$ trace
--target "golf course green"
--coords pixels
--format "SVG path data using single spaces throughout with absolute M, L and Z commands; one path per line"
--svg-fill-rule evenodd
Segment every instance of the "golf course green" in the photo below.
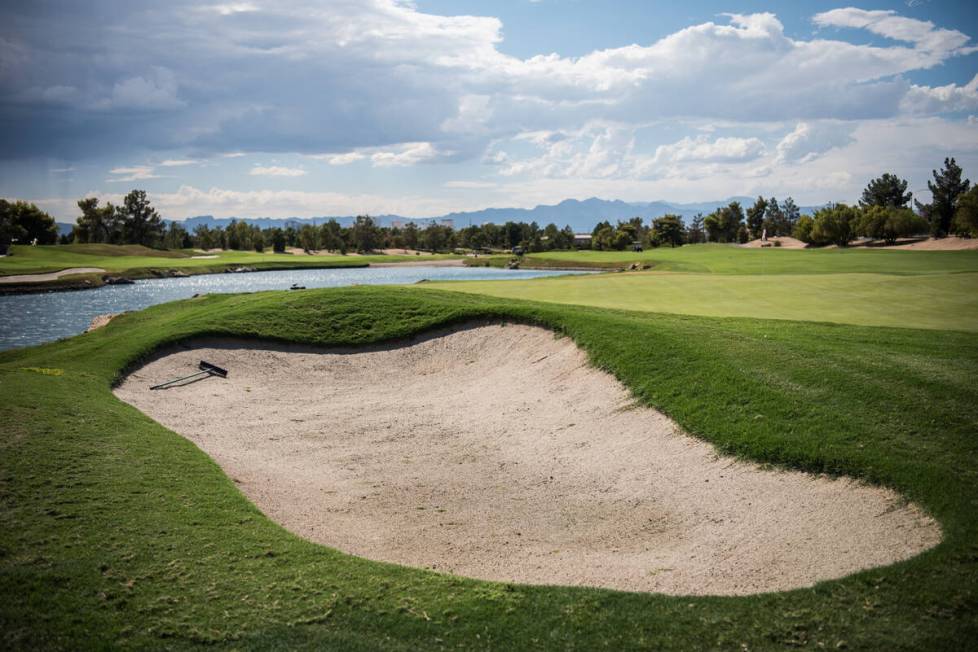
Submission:
M 745 249 L 721 245 L 698 245 L 672 249 L 665 248 L 644 252 L 556 252 L 528 257 L 533 267 L 540 260 L 574 266 L 624 265 L 636 262 L 650 266 L 650 270 L 581 277 L 499 282 L 485 281 L 436 284 L 432 287 L 502 297 L 642 311 L 723 317 L 746 317 L 947 330 L 978 331 L 978 251 L 934 252 L 930 251 Z
M 869 325 L 823 323 L 827 298 L 805 310 L 800 298 L 787 313 L 769 320 L 760 301 L 751 317 L 712 317 L 569 305 L 561 297 L 527 301 L 420 288 L 360 287 L 311 291 L 204 296 L 120 316 L 98 331 L 48 345 L 0 353 L 0 447 L 0 626 L 4 648 L 297 648 L 370 650 L 457 649 L 812 649 L 961 650 L 978 638 L 978 352 L 968 301 L 941 331 L 941 319 L 916 318 L 926 328 L 890 327 L 882 323 L 882 302 Z M 714 443 L 721 451 L 778 467 L 854 477 L 896 489 L 941 522 L 943 543 L 908 561 L 794 591 L 741 597 L 680 597 L 582 588 L 510 585 L 478 581 L 359 559 L 300 539 L 265 517 L 203 451 L 111 395 L 114 382 L 160 347 L 197 336 L 229 336 L 330 346 L 356 346 L 408 338 L 438 327 L 489 320 L 537 324 L 573 339 L 596 366 L 617 376 L 641 403 L 663 411 L 691 434 Z M 576 279 L 583 285 L 663 278 L 638 274 Z M 932 270 L 905 281 L 975 277 Z M 710 303 L 691 285 L 686 291 L 693 305 Z M 572 294 L 564 279 L 539 283 Z M 854 285 L 862 275 L 846 273 L 837 282 Z M 808 297 L 840 288 L 809 286 Z M 948 294 L 970 292 L 966 281 Z

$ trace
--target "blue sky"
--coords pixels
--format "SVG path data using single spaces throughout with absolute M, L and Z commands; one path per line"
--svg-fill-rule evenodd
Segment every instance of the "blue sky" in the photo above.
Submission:
M 914 0 L 856 5 L 826 2 L 657 2 L 417 0 L 147 2 L 52 0 L 3 4 L 0 12 L 0 196 L 34 201 L 63 221 L 75 218 L 77 198 L 94 195 L 114 201 L 133 187 L 143 188 L 168 218 L 195 216 L 297 216 L 395 213 L 422 216 L 494 206 L 527 206 L 593 196 L 630 201 L 706 201 L 736 195 L 793 196 L 800 204 L 855 200 L 868 180 L 888 170 L 907 178 L 922 199 L 931 170 L 953 155 L 971 177 L 978 176 L 978 12 L 972 3 Z

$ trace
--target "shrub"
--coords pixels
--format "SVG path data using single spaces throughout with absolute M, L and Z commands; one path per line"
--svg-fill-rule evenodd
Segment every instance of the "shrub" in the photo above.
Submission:
M 838 246 L 846 246 L 853 237 L 855 227 L 859 217 L 859 210 L 844 204 L 837 204 L 819 210 L 814 214 L 810 237 L 812 243 L 818 245 L 834 244 Z
M 855 234 L 881 240 L 891 244 L 901 237 L 907 237 L 928 232 L 929 224 L 925 219 L 906 208 L 872 206 L 863 209 L 855 225 Z

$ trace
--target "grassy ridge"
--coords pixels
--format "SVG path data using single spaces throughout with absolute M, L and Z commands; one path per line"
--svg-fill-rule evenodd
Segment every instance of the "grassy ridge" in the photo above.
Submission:
M 725 317 L 754 317 L 771 319 L 812 320 L 849 324 L 953 330 L 978 331 L 978 273 L 898 275 L 871 273 L 745 275 L 638 272 L 523 280 L 445 282 L 435 283 L 430 287 L 502 297 L 642 311 Z
M 248 266 L 260 269 L 313 268 L 363 266 L 373 262 L 391 262 L 424 260 L 454 257 L 446 255 L 424 256 L 378 255 L 356 256 L 313 256 L 235 251 L 214 252 L 215 258 L 193 258 L 196 254 L 190 251 L 159 251 L 135 245 L 53 245 L 36 247 L 16 246 L 11 248 L 13 256 L 0 258 L 0 276 L 50 272 L 79 267 L 98 267 L 115 274 L 139 278 L 148 276 L 151 270 L 178 269 L 190 274 L 223 271 L 229 266 Z
M 846 648 L 851 649 L 963 649 L 978 636 L 978 390 L 978 344 L 970 334 L 648 314 L 512 301 L 427 290 L 366 287 L 290 293 L 207 296 L 123 316 L 102 330 L 63 342 L 0 354 L 0 417 L 5 425 L 0 441 L 0 622 L 5 647 L 184 647 L 202 643 L 233 647 L 333 647 L 347 649 L 489 648 L 676 649 Z M 682 598 L 584 589 L 512 586 L 467 580 L 358 559 L 297 539 L 263 517 L 211 460 L 194 446 L 111 396 L 109 387 L 120 371 L 165 342 L 202 334 L 230 334 L 324 344 L 358 344 L 401 338 L 448 322 L 505 318 L 547 325 L 576 339 L 597 365 L 616 374 L 642 401 L 666 411 L 691 432 L 740 455 L 802 469 L 854 475 L 898 488 L 940 518 L 947 539 L 940 547 L 909 562 L 798 591 L 742 598 Z

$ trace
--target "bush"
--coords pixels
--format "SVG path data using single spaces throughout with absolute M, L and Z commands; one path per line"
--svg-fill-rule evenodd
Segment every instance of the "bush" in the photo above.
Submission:
M 911 209 L 891 207 L 872 206 L 863 209 L 855 225 L 855 234 L 885 241 L 890 244 L 894 243 L 898 238 L 927 233 L 929 229 L 929 223 L 923 217 L 916 215 Z
M 814 215 L 810 236 L 811 244 L 824 245 L 834 244 L 838 246 L 847 246 L 854 236 L 854 228 L 859 218 L 859 210 L 844 204 L 838 204 L 818 210 Z
M 803 215 L 798 220 L 794 229 L 793 236 L 797 239 L 808 244 L 812 244 L 811 233 L 813 225 L 813 218 L 807 215 Z
M 978 184 L 966 193 L 960 196 L 956 210 L 953 225 L 953 230 L 955 234 L 968 237 L 978 237 Z

